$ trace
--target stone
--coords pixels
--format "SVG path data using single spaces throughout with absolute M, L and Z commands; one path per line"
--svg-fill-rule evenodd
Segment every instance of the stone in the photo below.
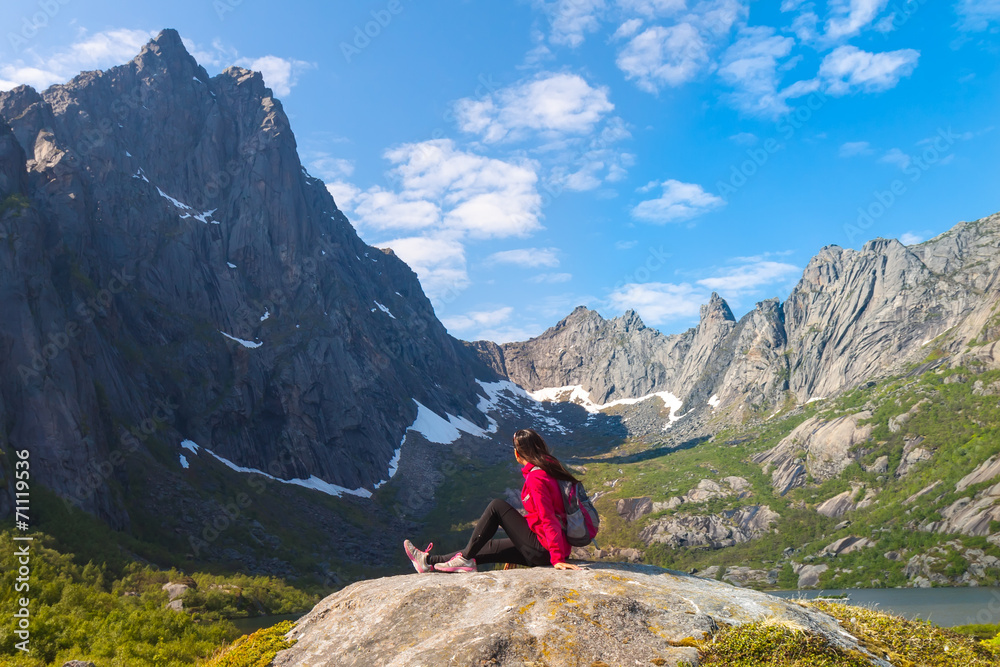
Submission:
M 815 565 L 810 564 L 806 565 L 793 565 L 793 570 L 798 576 L 797 588 L 812 588 L 819 585 L 819 578 L 821 574 L 829 569 L 828 565 L 826 563 Z
M 805 483 L 805 473 L 820 481 L 830 479 L 838 475 L 849 465 L 860 457 L 858 446 L 870 439 L 873 425 L 859 423 L 873 416 L 868 410 L 827 421 L 817 416 L 804 421 L 774 447 L 751 458 L 753 462 L 762 465 L 765 473 L 772 469 L 772 487 L 781 495 Z
M 619 515 L 627 521 L 632 522 L 653 511 L 653 504 L 650 498 L 646 497 L 621 499 L 616 502 L 616 509 Z
M 870 465 L 864 468 L 866 472 L 876 474 L 883 474 L 888 472 L 888 456 L 880 456 Z
M 646 544 L 660 543 L 675 547 L 684 546 L 708 546 L 714 548 L 721 548 L 757 539 L 769 532 L 771 524 L 778 520 L 779 515 L 767 506 L 752 505 L 738 509 L 731 510 L 715 515 L 676 515 L 672 517 L 652 521 L 639 532 L 639 539 Z
M 816 511 L 825 516 L 832 518 L 839 518 L 856 507 L 852 499 L 856 491 L 852 489 L 836 495 L 828 499 L 817 506 Z
M 680 645 L 686 640 L 707 638 L 720 628 L 765 619 L 822 635 L 835 646 L 858 651 L 857 640 L 842 631 L 835 620 L 817 611 L 757 591 L 650 566 L 592 563 L 586 571 L 559 571 L 549 568 L 520 569 L 460 575 L 407 575 L 358 582 L 322 600 L 311 612 L 299 620 L 287 636 L 297 643 L 276 655 L 273 667 L 367 667 L 378 664 L 386 667 L 491 664 L 501 666 L 543 664 L 553 667 L 576 665 L 673 665 L 698 662 L 696 649 Z
M 873 541 L 865 537 L 853 536 L 849 536 L 841 538 L 826 546 L 820 553 L 834 556 L 841 555 L 845 555 L 861 549 L 871 547 L 875 545 Z

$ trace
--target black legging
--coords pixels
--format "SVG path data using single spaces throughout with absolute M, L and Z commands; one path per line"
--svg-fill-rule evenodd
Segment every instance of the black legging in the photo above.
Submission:
M 523 516 L 507 502 L 498 499 L 492 501 L 484 512 L 476 526 L 465 549 L 445 555 L 428 555 L 428 564 L 440 564 L 446 562 L 459 552 L 466 558 L 475 558 L 478 563 L 509 563 L 530 566 L 550 565 L 550 555 L 547 549 L 541 544 Z M 500 526 L 509 537 L 501 539 L 491 539 Z

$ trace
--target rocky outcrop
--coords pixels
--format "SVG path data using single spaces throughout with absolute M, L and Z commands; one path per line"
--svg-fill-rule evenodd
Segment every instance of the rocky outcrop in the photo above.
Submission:
M 819 565 L 807 564 L 793 564 L 793 572 L 798 575 L 797 588 L 812 588 L 818 586 L 820 575 L 829 570 L 829 565 L 824 563 Z
M 925 439 L 921 436 L 908 438 L 904 441 L 903 454 L 899 465 L 895 473 L 896 477 L 904 477 L 918 464 L 928 461 L 932 458 L 933 452 L 920 446 Z
M 821 554 L 833 556 L 848 554 L 858 550 L 871 547 L 875 545 L 873 541 L 867 538 L 858 536 L 849 536 L 839 539 L 828 545 L 822 550 Z
M 990 525 L 992 521 L 1000 521 L 1000 504 L 996 504 L 1000 497 L 1000 482 L 979 492 L 973 496 L 958 499 L 940 511 L 941 521 L 928 521 L 921 525 L 920 529 L 928 532 L 947 533 L 959 533 L 970 535 L 984 536 L 991 534 Z
M 650 498 L 646 497 L 621 499 L 616 502 L 616 512 L 624 519 L 629 522 L 634 521 L 653 511 L 653 504 Z
M 0 418 L 3 446 L 32 450 L 36 480 L 120 529 L 129 524 L 124 498 L 137 483 L 121 460 L 157 441 L 160 477 L 182 474 L 180 441 L 186 437 L 235 465 L 344 489 L 372 489 L 395 469 L 401 439 L 418 414 L 418 402 L 439 415 L 453 414 L 485 429 L 489 422 L 476 408 L 481 390 L 474 380 L 496 378 L 472 350 L 446 334 L 414 273 L 392 253 L 363 244 L 324 186 L 304 171 L 286 113 L 257 73 L 234 67 L 212 78 L 187 52 L 177 32 L 166 30 L 144 47 L 133 61 L 105 72 L 89 72 L 40 93 L 24 86 L 0 94 L 0 252 L 0 368 Z
M 826 500 L 816 507 L 816 511 L 821 514 L 831 518 L 838 518 L 850 511 L 854 510 L 856 506 L 853 500 L 856 490 L 852 489 L 836 495 Z
M 797 427 L 773 448 L 752 457 L 752 461 L 761 465 L 766 473 L 771 471 L 773 488 L 781 495 L 805 483 L 807 474 L 820 482 L 837 476 L 849 465 L 864 453 L 858 447 L 869 440 L 873 426 L 869 424 L 862 425 L 858 423 L 871 418 L 871 412 L 865 411 L 827 421 L 817 416 L 808 419 Z
M 742 508 L 730 510 L 714 515 L 681 515 L 652 521 L 639 532 L 639 539 L 647 544 L 660 543 L 673 547 L 692 546 L 707 546 L 713 548 L 722 548 L 756 539 L 768 533 L 772 524 L 779 519 L 779 515 L 767 506 L 750 505 Z
M 539 663 L 556 667 L 575 665 L 672 665 L 697 663 L 697 650 L 689 645 L 692 639 L 706 639 L 722 627 L 766 619 L 817 634 L 838 647 L 860 651 L 855 639 L 842 631 L 834 619 L 798 604 L 758 592 L 649 566 L 592 564 L 589 570 L 564 572 L 546 568 L 521 569 L 464 575 L 412 575 L 358 582 L 323 600 L 287 634 L 297 643 L 275 656 L 274 667 L 466 665 L 514 666 Z

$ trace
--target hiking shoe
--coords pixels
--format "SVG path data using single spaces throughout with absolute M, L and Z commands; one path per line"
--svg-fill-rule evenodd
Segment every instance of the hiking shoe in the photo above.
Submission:
M 425 573 L 435 571 L 435 566 L 427 562 L 428 554 L 434 543 L 429 543 L 426 549 L 422 551 L 418 549 L 407 539 L 403 545 L 406 553 L 418 573 Z
M 462 554 L 458 553 L 445 563 L 439 564 L 434 566 L 435 570 L 443 572 L 477 572 L 475 559 L 465 559 Z

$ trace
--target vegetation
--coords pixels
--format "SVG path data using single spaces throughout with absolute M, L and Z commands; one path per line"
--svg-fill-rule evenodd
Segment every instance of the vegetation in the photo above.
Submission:
M 239 638 L 232 645 L 222 649 L 206 663 L 204 667 L 268 667 L 275 656 L 278 652 L 292 646 L 296 642 L 287 640 L 284 635 L 292 628 L 293 624 L 288 620 L 271 627 L 260 630 L 250 635 Z
M 869 652 L 896 665 L 911 667 L 943 667 L 962 665 L 967 667 L 994 666 L 1000 663 L 1000 644 L 995 645 L 920 621 L 910 621 L 867 608 L 827 602 L 813 602 L 807 604 L 835 617 L 844 629 L 859 640 L 860 645 Z M 702 664 L 732 667 L 853 667 L 868 666 L 872 663 L 864 655 L 833 646 L 821 636 L 778 622 L 763 621 L 724 629 L 710 639 L 699 643 L 699 656 Z
M 58 552 L 54 538 L 38 532 L 31 534 L 30 615 L 30 654 L 16 650 L 12 624 L 0 625 L 0 664 L 33 667 L 72 660 L 90 660 L 103 667 L 131 667 L 192 665 L 212 654 L 218 647 L 237 638 L 240 633 L 228 619 L 243 616 L 304 611 L 312 607 L 318 599 L 274 578 L 239 576 L 227 577 L 197 573 L 188 575 L 176 570 L 163 571 L 133 562 L 119 572 L 104 564 L 78 563 L 72 554 Z M 12 532 L 0 532 L 0 614 L 10 619 L 16 608 L 16 593 L 14 588 L 17 566 Z M 183 613 L 166 607 L 168 596 L 162 589 L 163 583 L 182 581 L 193 587 L 182 599 L 193 608 Z

